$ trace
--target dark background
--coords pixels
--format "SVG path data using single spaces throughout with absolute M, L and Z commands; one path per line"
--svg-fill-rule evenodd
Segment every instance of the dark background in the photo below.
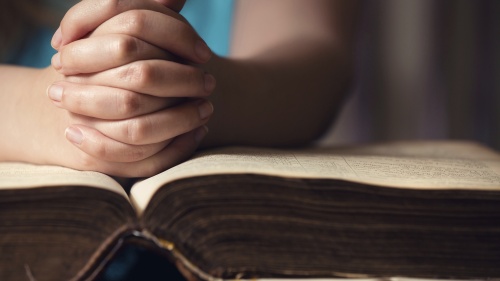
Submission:
M 350 97 L 336 125 L 322 142 L 329 144 L 393 140 L 420 139 L 462 139 L 475 140 L 500 150 L 500 0 L 375 0 L 362 2 L 358 46 L 356 52 L 357 77 Z

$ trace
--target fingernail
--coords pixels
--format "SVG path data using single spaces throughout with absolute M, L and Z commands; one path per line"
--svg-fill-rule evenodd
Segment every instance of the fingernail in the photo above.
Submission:
M 47 93 L 50 99 L 54 101 L 59 102 L 62 100 L 63 91 L 63 87 L 59 85 L 52 85 L 48 88 Z
M 65 135 L 68 140 L 73 143 L 80 146 L 83 141 L 83 135 L 80 129 L 73 127 L 68 127 L 65 132 Z
M 207 135 L 208 131 L 208 127 L 204 126 L 203 126 L 199 128 L 198 128 L 194 135 L 194 138 L 196 143 L 200 143 L 204 138 Z
M 196 42 L 195 49 L 196 54 L 199 58 L 201 61 L 205 62 L 209 60 L 212 55 L 212 52 L 204 41 L 199 40 L 199 41 Z
M 53 67 L 57 70 L 60 70 L 62 67 L 61 62 L 60 53 L 56 53 L 52 58 L 51 63 Z
M 204 101 L 200 103 L 198 107 L 200 117 L 202 120 L 207 118 L 211 115 L 212 115 L 214 109 L 212 104 L 208 101 Z
M 211 93 L 215 88 L 216 84 L 216 80 L 214 76 L 210 74 L 205 74 L 204 79 L 205 87 L 205 91 L 209 93 Z
M 54 49 L 58 50 L 59 46 L 60 47 L 62 40 L 62 36 L 61 27 L 59 27 L 56 31 L 51 41 L 51 45 Z

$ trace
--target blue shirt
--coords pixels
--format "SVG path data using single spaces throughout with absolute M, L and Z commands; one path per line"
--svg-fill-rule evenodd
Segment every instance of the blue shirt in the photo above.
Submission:
M 229 46 L 234 3 L 234 0 L 188 0 L 180 13 L 186 18 L 205 41 L 214 53 L 225 57 L 229 52 Z M 33 67 L 42 68 L 50 65 L 51 58 L 55 53 L 50 44 L 54 30 L 46 27 L 41 27 L 28 39 L 23 42 L 19 48 L 10 53 L 5 63 Z
M 231 30 L 234 4 L 234 0 L 188 0 L 180 13 L 186 18 L 214 52 L 219 55 L 226 56 L 229 52 L 229 47 Z

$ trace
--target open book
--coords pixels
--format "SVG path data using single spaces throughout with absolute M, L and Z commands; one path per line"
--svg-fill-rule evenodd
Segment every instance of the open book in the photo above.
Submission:
M 165 254 L 189 276 L 207 280 L 227 279 L 371 277 L 468 278 L 500 277 L 500 155 L 485 147 L 469 142 L 398 142 L 377 145 L 295 150 L 276 150 L 236 147 L 203 151 L 188 161 L 134 185 L 129 196 L 118 183 L 108 176 L 93 172 L 80 172 L 64 168 L 13 163 L 0 163 L 0 280 L 93 280 L 125 243 L 137 243 Z

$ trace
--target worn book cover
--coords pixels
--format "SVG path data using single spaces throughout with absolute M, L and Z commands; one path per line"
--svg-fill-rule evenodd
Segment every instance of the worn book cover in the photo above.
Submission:
M 243 147 L 231 147 L 202 151 L 189 160 L 156 176 L 136 182 L 128 194 L 113 178 L 94 172 L 82 172 L 64 168 L 16 163 L 0 163 L 0 280 L 94 280 L 115 257 L 124 244 L 134 243 L 165 255 L 188 279 L 219 280 L 227 279 L 324 278 L 387 278 L 391 277 L 426 278 L 500 278 L 500 157 L 498 153 L 476 143 L 444 142 L 402 142 L 357 146 L 284 150 Z

